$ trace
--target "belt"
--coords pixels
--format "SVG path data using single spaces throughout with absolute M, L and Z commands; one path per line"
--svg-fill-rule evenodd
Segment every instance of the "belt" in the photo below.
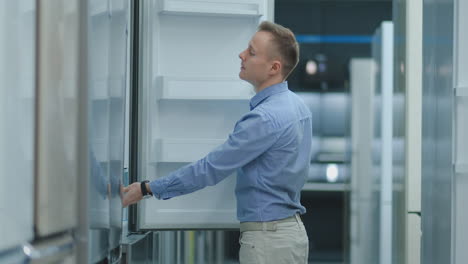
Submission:
M 296 215 L 287 218 L 273 221 L 265 222 L 244 222 L 240 223 L 240 231 L 241 233 L 247 231 L 276 231 L 277 229 L 277 225 L 278 223 L 291 222 L 295 222 L 302 223 L 301 219 L 299 215 L 300 214 L 294 214 Z

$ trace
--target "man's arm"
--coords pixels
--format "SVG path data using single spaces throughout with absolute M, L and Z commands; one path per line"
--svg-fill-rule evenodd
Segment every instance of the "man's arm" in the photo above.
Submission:
M 268 118 L 263 114 L 259 112 L 250 112 L 243 117 L 236 125 L 234 131 L 230 134 L 228 139 L 221 145 L 216 148 L 205 157 L 195 162 L 185 166 L 173 172 L 167 176 L 150 182 L 148 190 L 151 190 L 155 197 L 159 199 L 167 199 L 199 190 L 207 186 L 215 185 L 216 184 L 231 174 L 238 168 L 242 167 L 256 158 L 263 153 L 275 143 L 278 137 L 278 132 L 273 126 Z M 135 183 L 124 189 L 124 193 L 128 193 L 124 197 L 124 206 L 137 202 L 143 198 L 138 183 Z

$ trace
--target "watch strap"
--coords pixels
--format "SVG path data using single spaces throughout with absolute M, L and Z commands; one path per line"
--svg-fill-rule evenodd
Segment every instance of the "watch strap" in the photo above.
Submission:
M 141 188 L 142 196 L 144 197 L 151 196 L 153 195 L 149 192 L 148 191 L 146 187 L 146 183 L 149 183 L 149 181 L 147 180 L 143 181 L 141 183 Z

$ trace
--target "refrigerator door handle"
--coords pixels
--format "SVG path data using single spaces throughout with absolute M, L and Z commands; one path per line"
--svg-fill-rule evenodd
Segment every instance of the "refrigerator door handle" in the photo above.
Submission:
M 50 238 L 42 240 L 36 243 L 32 244 L 27 243 L 23 245 L 23 251 L 30 261 L 29 263 L 34 264 L 51 263 L 60 260 L 64 259 L 69 256 L 73 254 L 75 250 L 75 244 L 74 240 L 70 234 L 69 234 L 58 237 Z

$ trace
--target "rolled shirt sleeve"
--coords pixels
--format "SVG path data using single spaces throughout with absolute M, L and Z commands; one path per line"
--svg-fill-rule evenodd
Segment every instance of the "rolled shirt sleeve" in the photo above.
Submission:
M 150 182 L 150 188 L 155 197 L 159 199 L 167 199 L 199 190 L 207 186 L 211 186 L 216 184 L 230 175 L 237 169 L 247 164 L 259 156 L 267 150 L 278 140 L 279 132 L 275 130 L 273 124 L 266 114 L 257 109 L 255 109 L 242 117 L 236 124 L 234 130 L 223 144 L 217 147 L 206 156 L 199 160 L 183 167 L 162 178 L 157 179 Z

